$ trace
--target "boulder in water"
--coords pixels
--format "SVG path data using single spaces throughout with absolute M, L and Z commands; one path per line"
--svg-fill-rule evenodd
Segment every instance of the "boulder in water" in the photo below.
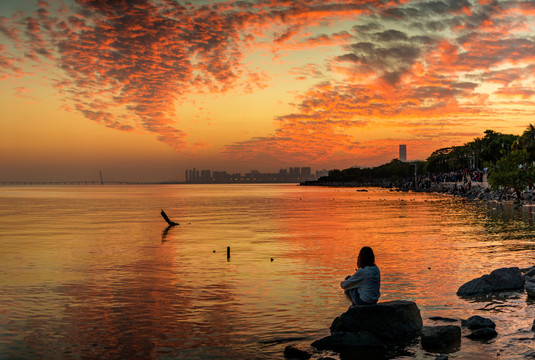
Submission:
M 535 278 L 526 276 L 525 281 L 525 289 L 527 293 L 528 297 L 530 297 L 535 298 Z
M 495 328 L 496 326 L 494 322 L 490 319 L 486 318 L 476 315 L 472 316 L 466 320 L 461 320 L 461 322 L 462 326 L 467 327 L 472 330 L 474 330 L 484 328 Z
M 285 348 L 284 352 L 284 356 L 287 358 L 303 360 L 306 360 L 311 358 L 311 354 L 307 352 L 290 345 Z
M 535 276 L 535 266 L 533 266 L 528 268 L 522 269 L 521 268 L 521 272 L 527 277 L 531 277 Z
M 444 325 L 442 326 L 424 326 L 422 330 L 421 337 L 422 348 L 428 351 L 435 352 L 450 352 L 455 351 L 459 348 L 461 341 L 461 327 L 454 325 Z
M 336 332 L 329 336 L 323 338 L 312 343 L 312 346 L 320 350 L 338 350 L 364 348 L 371 348 L 384 349 L 385 345 L 374 335 L 367 331 L 361 331 L 357 332 Z
M 458 289 L 457 294 L 459 296 L 467 296 L 490 293 L 492 292 L 510 290 L 518 290 L 524 288 L 524 277 L 518 267 L 511 267 L 509 268 L 503 268 L 495 270 L 488 274 L 484 275 L 479 278 L 474 279 L 464 284 Z
M 473 340 L 480 340 L 484 341 L 489 340 L 497 336 L 498 335 L 495 329 L 493 328 L 487 327 L 485 328 L 481 328 L 473 331 L 472 334 L 466 336 L 469 338 Z
M 332 334 L 339 332 L 358 332 L 365 331 L 374 335 L 385 344 L 403 343 L 411 340 L 419 335 L 423 325 L 422 319 L 417 304 L 411 301 L 398 300 L 394 301 L 382 302 L 372 305 L 353 305 L 344 313 L 335 319 L 330 328 Z

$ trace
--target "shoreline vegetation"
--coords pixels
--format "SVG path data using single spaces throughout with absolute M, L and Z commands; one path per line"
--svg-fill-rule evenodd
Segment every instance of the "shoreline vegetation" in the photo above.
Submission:
M 535 164 L 535 128 L 530 124 L 522 135 L 503 134 L 487 129 L 483 138 L 476 138 L 472 141 L 461 146 L 445 148 L 434 151 L 425 161 L 403 162 L 395 158 L 391 162 L 372 168 L 364 168 L 354 167 L 342 170 L 331 170 L 328 175 L 313 181 L 306 181 L 299 184 L 303 186 L 362 187 L 378 187 L 391 189 L 391 191 L 409 191 L 448 194 L 472 200 L 495 201 L 514 201 L 517 205 L 532 204 L 534 194 Z

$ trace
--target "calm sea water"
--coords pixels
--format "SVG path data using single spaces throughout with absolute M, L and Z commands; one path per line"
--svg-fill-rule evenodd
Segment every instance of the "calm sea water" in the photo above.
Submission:
M 382 300 L 407 299 L 416 301 L 426 325 L 433 325 L 432 316 L 464 318 L 477 314 L 494 319 L 500 336 L 486 345 L 463 338 L 460 350 L 449 358 L 470 359 L 522 359 L 535 350 L 531 328 L 535 314 L 535 303 L 519 291 L 477 301 L 458 298 L 454 293 L 464 282 L 500 267 L 535 265 L 535 208 L 473 203 L 439 195 L 390 192 L 379 188 L 360 193 L 351 188 L 318 188 L 289 185 L 165 185 L 159 186 L 70 186 L 0 187 L 0 358 L 35 359 L 228 359 L 281 359 L 284 347 L 290 343 L 306 349 L 312 341 L 327 335 L 331 321 L 349 306 L 338 283 L 354 270 L 358 250 L 365 245 L 373 246 L 382 275 Z M 166 224 L 160 216 L 161 208 L 180 225 L 166 231 Z M 413 348 L 411 358 L 433 359 L 435 355 Z M 226 246 L 231 246 L 231 260 L 227 260 Z

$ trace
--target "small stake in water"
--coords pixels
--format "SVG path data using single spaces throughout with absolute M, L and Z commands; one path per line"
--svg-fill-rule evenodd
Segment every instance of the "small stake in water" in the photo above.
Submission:
M 230 260 L 230 248 L 231 247 L 227 246 L 227 260 Z

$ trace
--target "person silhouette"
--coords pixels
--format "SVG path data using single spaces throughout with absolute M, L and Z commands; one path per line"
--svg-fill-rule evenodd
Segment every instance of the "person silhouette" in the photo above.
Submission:
M 344 288 L 345 295 L 351 300 L 353 305 L 371 305 L 377 303 L 380 296 L 380 272 L 378 267 L 376 266 L 374 253 L 370 246 L 363 246 L 360 251 L 357 260 L 357 267 L 356 272 L 352 275 L 348 275 L 340 285 L 343 290 Z

